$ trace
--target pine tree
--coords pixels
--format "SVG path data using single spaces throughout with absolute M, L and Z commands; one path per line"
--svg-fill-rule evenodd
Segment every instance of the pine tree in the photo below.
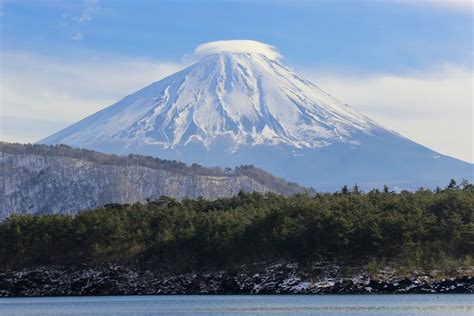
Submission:
M 341 190 L 341 193 L 344 194 L 349 194 L 349 190 L 347 186 L 348 185 L 344 185 Z
M 361 191 L 358 186 L 359 185 L 355 184 L 352 190 L 352 193 L 355 194 L 360 194 L 361 192 Z
M 457 183 L 454 179 L 451 179 L 451 180 L 448 185 L 447 188 L 448 189 L 453 190 L 458 188 Z

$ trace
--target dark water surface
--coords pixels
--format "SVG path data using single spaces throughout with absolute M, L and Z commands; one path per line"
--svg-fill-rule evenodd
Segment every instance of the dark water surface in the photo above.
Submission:
M 135 315 L 139 316 L 150 315 L 302 315 L 400 315 L 474 315 L 474 295 L 441 295 L 418 295 L 276 295 L 272 296 L 262 295 L 232 295 L 224 296 L 220 295 L 158 296 L 113 296 L 91 297 L 0 298 L 0 315 L 5 316 L 39 315 L 44 316 L 75 315 L 79 316 L 92 315 Z

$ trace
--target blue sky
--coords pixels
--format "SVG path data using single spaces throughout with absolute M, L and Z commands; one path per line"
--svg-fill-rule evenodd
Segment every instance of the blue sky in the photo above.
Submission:
M 252 39 L 275 45 L 290 64 L 324 67 L 348 67 L 363 71 L 402 71 L 407 68 L 418 67 L 430 67 L 433 63 L 448 62 L 467 66 L 472 63 L 472 15 L 455 7 L 450 10 L 445 6 L 419 2 L 411 5 L 395 1 L 293 1 L 154 1 L 147 0 L 129 1 L 21 1 L 5 2 L 3 8 L 3 49 L 19 49 L 57 55 L 71 55 L 85 53 L 89 50 L 106 53 L 164 59 L 179 59 L 201 43 L 224 39 Z
M 182 67 L 184 55 L 191 53 L 197 45 L 210 41 L 232 39 L 251 39 L 274 45 L 283 56 L 285 63 L 323 88 L 381 122 L 415 140 L 442 152 L 472 161 L 472 130 L 473 14 L 469 2 L 447 1 L 174 1 L 34 0 L 1 1 L 2 100 L 2 138 L 9 141 L 34 141 L 107 105 L 140 87 Z M 24 126 L 35 126 L 31 128 L 26 132 Z M 439 125 L 450 127 L 440 130 Z M 41 82 L 36 85 L 31 78 Z M 439 95 L 446 86 L 446 93 Z

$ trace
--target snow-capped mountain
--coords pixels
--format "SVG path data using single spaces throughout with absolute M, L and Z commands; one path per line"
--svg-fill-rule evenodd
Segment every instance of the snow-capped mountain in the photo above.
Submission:
M 444 184 L 452 177 L 472 178 L 473 166 L 439 154 L 417 144 L 385 128 L 298 76 L 280 62 L 280 55 L 270 46 L 252 41 L 223 41 L 209 43 L 199 46 L 194 55 L 198 60 L 189 67 L 150 85 L 116 103 L 41 141 L 47 144 L 61 143 L 115 153 L 144 153 L 166 158 L 211 165 L 229 166 L 243 164 L 254 164 L 279 176 L 321 189 L 334 190 L 345 184 L 357 183 L 363 187 L 376 186 L 386 183 L 390 185 L 410 188 L 419 185 L 431 186 Z
M 354 131 L 368 133 L 378 127 L 374 122 L 345 105 L 307 81 L 300 78 L 277 61 L 269 58 L 265 55 L 240 52 L 223 52 L 207 56 L 184 70 L 143 89 L 101 112 L 84 120 L 70 129 L 47 138 L 44 142 L 56 142 L 60 141 L 86 147 L 101 142 L 119 141 L 126 143 L 135 143 L 159 145 L 169 148 L 184 146 L 192 142 L 196 142 L 208 147 L 222 137 L 228 139 L 234 151 L 241 145 L 272 145 L 285 144 L 298 148 L 317 148 L 326 146 L 334 142 L 358 143 L 352 136 Z

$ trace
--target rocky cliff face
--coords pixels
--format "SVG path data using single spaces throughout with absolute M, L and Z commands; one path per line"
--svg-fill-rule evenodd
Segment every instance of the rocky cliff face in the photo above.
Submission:
M 272 177 L 258 169 L 250 168 L 251 172 L 235 170 L 208 169 L 200 167 L 188 167 L 180 163 L 163 161 L 155 159 L 147 162 L 146 157 L 131 158 L 105 155 L 98 153 L 65 147 L 65 151 L 59 147 L 16 145 L 3 143 L 0 147 L 1 154 L 0 177 L 0 194 L 1 200 L 0 219 L 8 217 L 12 212 L 25 213 L 53 213 L 74 212 L 111 203 L 134 203 L 157 199 L 163 195 L 181 199 L 203 197 L 207 199 L 215 199 L 235 195 L 240 191 L 251 192 L 274 192 L 282 194 L 289 194 L 301 192 L 303 188 Z M 259 175 L 263 175 L 267 178 L 256 179 Z

